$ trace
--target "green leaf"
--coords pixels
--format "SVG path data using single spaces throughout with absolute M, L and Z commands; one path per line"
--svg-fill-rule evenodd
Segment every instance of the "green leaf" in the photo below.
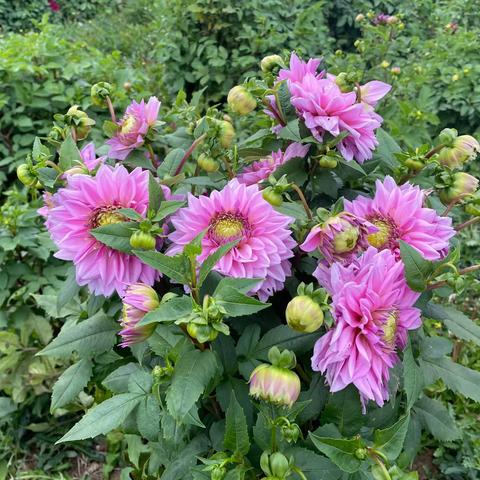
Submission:
M 225 244 L 221 246 L 212 254 L 207 257 L 202 263 L 200 267 L 198 282 L 198 286 L 201 286 L 205 280 L 208 274 L 215 266 L 220 259 L 239 243 L 239 239 L 230 242 Z
M 214 297 L 218 304 L 222 306 L 226 311 L 229 317 L 235 317 L 253 314 L 270 306 L 270 304 L 262 302 L 254 298 L 244 294 L 235 288 L 230 286 L 223 286 Z
M 188 283 L 190 279 L 190 265 L 187 257 L 183 255 L 168 256 L 159 252 L 153 251 L 134 251 L 133 253 L 145 263 L 166 275 L 172 280 L 179 283 L 184 284 Z
M 131 253 L 132 251 L 130 244 L 130 237 L 137 224 L 136 222 L 122 222 L 120 223 L 115 223 L 97 227 L 90 230 L 90 233 L 99 241 L 105 245 L 116 250 L 126 253 Z
M 193 306 L 191 298 L 186 296 L 182 296 L 180 297 L 175 297 L 162 304 L 158 307 L 145 315 L 138 324 L 138 326 L 142 326 L 154 323 L 173 322 L 182 318 L 190 314 Z
M 299 447 L 290 447 L 285 452 L 286 456 L 294 456 L 295 465 L 301 469 L 306 476 L 308 480 L 338 480 L 342 475 L 342 471 L 333 463 L 328 459 L 308 449 Z
M 403 369 L 404 387 L 407 397 L 407 411 L 411 408 L 422 392 L 424 385 L 424 380 L 422 371 L 415 361 L 413 355 L 411 344 L 409 343 L 408 347 L 405 349 L 403 359 Z
M 434 437 L 441 441 L 448 442 L 461 438 L 461 434 L 449 412 L 439 401 L 426 397 L 424 397 L 415 404 L 414 408 L 420 419 L 424 425 Z
M 171 176 L 175 175 L 175 172 L 185 154 L 185 150 L 179 148 L 175 148 L 168 153 L 161 164 L 157 170 L 157 174 L 161 179 L 167 175 Z
M 72 167 L 75 163 L 79 163 L 83 164 L 83 161 L 75 141 L 74 141 L 70 132 L 62 143 L 60 147 L 59 154 L 59 166 L 62 171 L 65 171 Z
M 221 293 L 222 289 L 231 287 L 242 293 L 246 294 L 261 282 L 261 279 L 251 278 L 243 278 L 223 277 L 219 282 L 212 296 L 216 296 Z
M 76 281 L 76 277 L 75 268 L 73 267 L 69 269 L 67 277 L 58 292 L 57 301 L 57 311 L 61 311 L 63 307 L 69 303 L 75 296 L 78 292 L 80 288 Z
M 129 381 L 131 375 L 135 375 L 140 374 L 144 371 L 138 364 L 134 363 L 129 363 L 118 368 L 112 372 L 102 381 L 102 385 L 111 391 L 115 393 L 124 393 L 128 391 Z
M 469 318 L 461 312 L 452 307 L 438 305 L 429 303 L 426 309 L 423 310 L 424 315 L 430 318 L 442 321 L 449 330 L 457 337 L 464 340 L 471 341 L 480 346 L 480 326 L 479 326 Z
M 171 201 L 165 201 L 161 202 L 160 206 L 153 220 L 153 221 L 158 222 L 171 215 L 177 211 L 177 210 L 185 205 L 185 201 L 177 201 L 173 200 Z
M 116 335 L 119 330 L 119 324 L 101 312 L 97 315 L 72 326 L 62 329 L 58 336 L 48 345 L 44 349 L 37 353 L 37 355 L 46 355 L 61 358 L 70 356 L 74 351 L 78 352 L 80 356 L 87 358 L 91 358 L 112 348 L 116 340 Z
M 154 168 L 151 159 L 145 155 L 145 151 L 139 150 L 135 150 L 131 152 L 123 162 L 128 165 L 134 167 L 139 167 L 148 170 L 154 170 Z
M 245 455 L 249 452 L 250 446 L 246 417 L 242 408 L 237 400 L 234 391 L 231 392 L 229 406 L 226 412 L 226 422 L 224 442 L 224 446 L 226 450 L 243 455 Z
M 88 382 L 92 373 L 92 362 L 87 359 L 81 359 L 80 361 L 72 365 L 66 370 L 61 375 L 53 387 L 51 403 L 51 411 L 66 405 L 76 398 L 79 393 L 81 392 Z
M 291 103 L 291 95 L 286 81 L 282 81 L 278 86 L 277 95 L 277 107 L 281 114 L 281 116 L 285 121 L 289 121 L 297 118 L 295 109 Z
M 356 438 L 352 439 L 341 439 L 317 436 L 311 433 L 310 432 L 309 436 L 316 448 L 325 455 L 343 471 L 349 473 L 353 473 L 359 470 L 362 463 L 363 462 L 354 455 L 358 448 L 363 448 L 364 446 L 360 439 Z
M 137 410 L 137 426 L 141 435 L 150 441 L 157 441 L 160 431 L 160 423 L 161 411 L 156 398 L 151 394 L 140 400 Z
M 375 448 L 378 449 L 392 462 L 399 456 L 402 450 L 405 439 L 408 429 L 410 419 L 410 415 L 408 414 L 401 418 L 393 425 L 385 429 L 374 431 L 374 440 Z
M 299 123 L 299 119 L 295 119 L 288 122 L 281 130 L 278 135 L 279 138 L 286 140 L 291 140 L 299 143 L 302 139 L 300 134 Z
M 139 403 L 144 396 L 137 393 L 123 393 L 106 400 L 92 409 L 58 441 L 56 443 L 61 443 L 69 441 L 82 440 L 88 438 L 93 438 L 99 435 L 107 433 L 118 427 L 123 423 L 130 413 Z
M 8 397 L 0 397 L 0 418 L 4 417 L 14 412 L 17 408 L 14 402 Z
M 153 217 L 157 212 L 160 207 L 161 202 L 165 200 L 163 192 L 157 180 L 153 176 L 150 171 L 149 173 L 148 189 L 149 195 L 149 202 L 148 206 L 149 212 Z
M 116 213 L 119 213 L 125 216 L 131 220 L 138 222 L 142 222 L 146 219 L 140 215 L 137 211 L 131 208 L 122 208 L 117 210 L 116 209 Z
M 433 273 L 434 266 L 433 262 L 426 260 L 419 252 L 404 241 L 400 240 L 400 247 L 401 257 L 405 266 L 405 274 L 407 282 L 410 288 L 415 291 L 420 292 L 424 291 L 426 289 L 429 276 Z
M 130 376 L 128 383 L 128 391 L 131 393 L 147 394 L 151 393 L 153 383 L 152 372 L 143 370 Z
M 459 364 L 446 357 L 432 359 L 425 359 L 421 362 L 426 371 L 426 376 L 432 379 L 437 378 L 442 380 L 448 388 L 469 398 L 480 403 L 480 372 L 470 369 Z M 430 368 L 431 372 L 428 371 Z
M 381 128 L 376 130 L 376 137 L 379 143 L 374 153 L 374 158 L 379 160 L 392 170 L 398 166 L 398 161 L 395 156 L 395 153 L 402 151 L 400 147 L 395 141 L 386 131 Z
M 176 364 L 171 384 L 166 393 L 166 400 L 169 413 L 178 420 L 182 420 L 189 412 L 203 393 L 207 385 L 220 369 L 216 356 L 212 351 L 206 350 L 202 352 L 198 350 L 192 350 L 182 355 Z

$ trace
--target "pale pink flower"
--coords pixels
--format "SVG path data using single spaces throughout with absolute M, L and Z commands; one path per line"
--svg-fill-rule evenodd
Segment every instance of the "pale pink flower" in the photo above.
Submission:
M 93 142 L 91 142 L 86 145 L 80 150 L 80 154 L 83 162 L 89 171 L 93 171 L 99 164 L 103 164 L 107 157 L 105 156 L 96 157 L 95 146 Z

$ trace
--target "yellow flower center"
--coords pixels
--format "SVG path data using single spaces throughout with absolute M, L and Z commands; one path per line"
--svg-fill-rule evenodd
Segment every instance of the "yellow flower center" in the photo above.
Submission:
M 383 326 L 383 340 L 389 347 L 393 348 L 395 344 L 396 333 L 397 329 L 397 324 L 399 313 L 398 309 L 394 308 L 388 315 Z
M 388 222 L 384 220 L 373 220 L 372 222 L 379 230 L 375 233 L 371 234 L 367 236 L 367 240 L 369 244 L 379 249 L 385 246 L 390 239 L 392 235 L 393 231 L 392 225 Z
M 352 227 L 346 230 L 335 235 L 334 242 L 334 246 L 335 252 L 339 254 L 349 252 L 354 249 L 357 243 L 359 236 L 359 232 L 358 228 Z
M 234 240 L 243 238 L 247 232 L 248 228 L 246 221 L 238 215 L 231 213 L 223 213 L 216 216 L 211 222 L 208 231 L 210 238 L 219 244 L 224 244 Z
M 109 225 L 122 222 L 127 221 L 126 217 L 117 211 L 121 207 L 113 206 L 106 206 L 104 207 L 100 207 L 94 210 L 90 216 L 89 224 L 91 228 L 96 228 L 102 226 Z
M 136 118 L 132 115 L 127 115 L 124 119 L 122 123 L 121 132 L 123 134 L 127 134 L 131 132 L 135 126 L 136 122 Z

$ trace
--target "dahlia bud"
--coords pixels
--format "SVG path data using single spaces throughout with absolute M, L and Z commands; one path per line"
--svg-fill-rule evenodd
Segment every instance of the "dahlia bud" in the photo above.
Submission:
M 91 129 L 92 125 L 94 125 L 95 121 L 89 118 L 87 114 L 78 108 L 78 105 L 73 105 L 67 112 L 64 117 L 65 122 L 70 125 L 74 128 L 77 140 L 81 140 L 85 139 L 88 135 Z
M 261 454 L 260 464 L 261 468 L 268 478 L 272 478 L 283 479 L 287 477 L 290 472 L 290 461 L 280 452 L 270 453 L 266 451 Z
M 359 251 L 368 248 L 367 236 L 377 231 L 376 227 L 370 223 L 351 214 L 346 212 L 342 212 L 332 216 L 322 223 L 315 226 L 308 235 L 303 243 L 300 247 L 305 251 L 309 252 L 318 248 L 330 264 L 336 260 L 348 259 Z
M 381 67 L 386 69 L 387 68 L 390 66 L 390 62 L 389 62 L 385 60 L 383 61 L 382 61 L 380 65 Z
M 197 160 L 197 162 L 198 166 L 207 172 L 210 173 L 216 172 L 219 168 L 219 163 L 212 158 L 204 154 L 200 154 Z
M 282 426 L 281 430 L 283 438 L 289 443 L 296 443 L 298 439 L 301 435 L 301 431 L 298 425 L 296 424 L 289 424 L 291 425 L 286 425 Z
M 72 167 L 64 172 L 64 175 L 70 176 L 80 174 L 84 174 L 88 173 L 88 169 L 79 165 Z
M 464 208 L 465 212 L 470 215 L 475 216 L 480 216 L 480 205 L 476 205 L 475 203 L 468 203 Z
M 223 120 L 224 121 L 219 121 L 219 139 L 221 146 L 225 148 L 229 148 L 232 144 L 233 140 L 235 136 L 235 131 L 231 123 L 227 121 Z
M 458 136 L 458 132 L 456 129 L 452 128 L 445 128 L 440 132 L 439 137 L 438 137 L 441 144 L 447 147 L 452 147 L 454 142 Z
M 28 186 L 32 186 L 36 184 L 37 180 L 37 179 L 32 170 L 30 166 L 26 164 L 20 164 L 17 168 L 16 172 L 18 178 L 24 185 Z
M 397 16 L 393 15 L 386 17 L 386 24 L 391 25 L 398 23 L 399 19 Z
M 267 202 L 273 206 L 280 206 L 283 202 L 283 198 L 281 194 L 277 192 L 271 187 L 266 187 L 262 192 L 262 196 Z
M 249 380 L 250 386 L 250 395 L 257 399 L 261 399 L 268 402 L 280 405 L 291 407 L 299 397 L 301 386 L 300 380 L 297 374 L 287 368 L 278 367 L 273 365 L 265 364 L 261 364 L 253 370 Z
M 105 100 L 108 96 L 111 96 L 113 88 L 112 85 L 106 82 L 101 82 L 94 84 L 91 88 L 91 94 L 90 92 L 92 102 L 94 105 L 101 106 L 104 104 Z
M 217 337 L 219 332 L 213 328 L 209 325 L 204 325 L 191 322 L 187 326 L 187 332 L 189 336 L 197 340 L 201 343 L 209 342 L 214 341 Z
M 366 449 L 364 448 L 359 448 L 355 450 L 354 454 L 356 458 L 362 460 L 366 458 L 368 453 Z
M 467 173 L 463 172 L 455 172 L 452 177 L 452 183 L 450 187 L 445 189 L 440 192 L 440 198 L 443 202 L 447 204 L 453 201 L 461 198 L 466 195 L 474 193 L 478 189 L 479 180 L 471 175 Z
M 391 71 L 392 75 L 396 75 L 395 76 L 400 74 L 401 72 L 401 68 L 397 66 L 393 67 L 392 66 Z
M 269 55 L 264 57 L 261 61 L 261 70 L 264 72 L 268 72 L 272 71 L 275 67 L 280 67 L 284 66 L 282 57 L 279 55 Z
M 458 81 L 460 78 L 461 77 L 457 74 L 453 74 L 451 78 L 451 81 L 454 82 Z
M 155 324 L 150 324 L 143 326 L 137 326 L 145 314 L 159 306 L 159 299 L 154 289 L 147 285 L 142 283 L 136 283 L 127 287 L 122 299 L 123 305 L 121 326 L 124 328 L 119 332 L 122 339 L 120 346 L 124 347 L 144 341 L 152 334 L 155 329 Z
M 325 155 L 319 159 L 319 165 L 323 168 L 333 169 L 337 167 L 338 163 L 336 159 L 332 157 Z
M 324 314 L 322 309 L 318 303 L 310 297 L 306 295 L 295 296 L 288 304 L 285 313 L 288 326 L 296 331 L 307 333 L 311 333 L 317 330 L 322 326 L 324 319 Z
M 356 16 L 355 21 L 361 23 L 359 22 L 363 22 L 365 19 L 365 15 L 360 13 Z
M 227 98 L 227 102 L 232 111 L 236 112 L 240 115 L 246 115 L 251 112 L 256 108 L 256 101 L 252 94 L 243 86 L 239 85 L 232 88 L 229 92 Z
M 132 248 L 136 249 L 147 250 L 151 250 L 155 249 L 156 245 L 156 238 L 149 233 L 140 230 L 136 230 L 130 238 L 130 244 Z
M 451 147 L 446 147 L 441 150 L 438 155 L 438 159 L 439 163 L 450 168 L 456 168 L 461 167 L 463 163 L 467 162 L 475 158 L 480 149 L 480 144 L 475 138 L 469 135 L 461 135 L 454 140 Z

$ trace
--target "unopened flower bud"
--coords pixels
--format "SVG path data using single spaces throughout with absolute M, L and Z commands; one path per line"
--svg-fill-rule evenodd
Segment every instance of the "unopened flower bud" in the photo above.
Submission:
M 145 314 L 159 306 L 159 299 L 154 289 L 147 285 L 142 283 L 137 283 L 128 286 L 122 298 L 123 306 L 122 312 L 123 314 L 121 324 L 123 328 L 120 332 L 122 339 L 121 347 L 124 347 L 144 341 L 152 334 L 155 329 L 155 324 L 149 324 L 142 326 L 137 325 L 143 318 Z
M 72 167 L 64 172 L 64 175 L 69 176 L 80 174 L 84 174 L 88 173 L 88 169 L 79 165 Z
M 458 132 L 456 129 L 452 128 L 444 128 L 440 133 L 438 138 L 439 138 L 440 143 L 447 147 L 451 147 L 458 136 Z
M 322 156 L 319 160 L 319 165 L 323 168 L 333 169 L 337 167 L 338 164 L 337 160 L 331 157 L 324 155 L 326 156 Z
M 104 103 L 106 98 L 112 94 L 112 85 L 106 82 L 100 82 L 95 84 L 91 88 L 91 99 L 93 104 L 101 107 Z
M 291 425 L 286 425 L 281 428 L 282 435 L 285 440 L 289 443 L 293 443 L 297 442 L 297 441 L 301 435 L 301 431 L 298 425 L 296 424 L 289 424 Z
M 367 450 L 364 448 L 358 448 L 354 453 L 355 457 L 361 460 L 365 459 L 367 456 Z
M 360 13 L 361 14 L 359 14 L 355 17 L 355 21 L 358 22 L 363 22 L 365 19 L 365 15 Z
M 458 168 L 464 163 L 475 158 L 480 149 L 480 144 L 475 138 L 469 135 L 461 135 L 454 140 L 451 147 L 446 147 L 442 149 L 438 155 L 438 160 L 441 164 L 450 168 Z
M 467 173 L 463 172 L 455 172 L 452 177 L 452 183 L 450 187 L 445 189 L 440 192 L 440 199 L 446 204 L 447 204 L 466 195 L 474 193 L 478 189 L 479 180 L 471 175 Z
M 390 62 L 389 62 L 386 60 L 385 60 L 381 62 L 380 66 L 383 68 L 388 68 L 390 66 Z
M 283 198 L 281 194 L 276 192 L 275 191 L 272 187 L 267 187 L 262 191 L 262 195 L 264 199 L 265 200 L 270 204 L 273 206 L 280 206 L 283 202 Z
M 394 15 L 391 15 L 386 18 L 386 24 L 390 25 L 398 23 L 399 19 L 398 17 Z
M 246 115 L 253 111 L 256 107 L 256 101 L 252 94 L 243 86 L 239 85 L 232 88 L 229 92 L 227 98 L 227 102 L 232 111 L 236 112 L 240 115 Z
M 219 141 L 222 147 L 229 148 L 232 144 L 233 140 L 235 136 L 235 131 L 231 123 L 227 121 L 223 120 L 224 121 L 219 121 Z
M 391 71 L 392 75 L 399 75 L 401 72 L 401 68 L 397 66 L 393 67 L 392 66 Z
M 197 160 L 197 162 L 198 166 L 202 169 L 209 173 L 211 173 L 216 172 L 219 168 L 219 163 L 212 158 L 204 154 L 200 154 Z
M 261 468 L 266 475 L 268 479 L 276 478 L 279 479 L 285 479 L 290 472 L 290 461 L 280 452 L 271 453 L 267 452 L 263 452 L 260 460 L 260 464 Z
M 283 405 L 291 407 L 298 398 L 301 387 L 300 380 L 296 373 L 286 368 L 282 368 L 267 364 L 262 364 L 254 369 L 250 377 L 250 395 L 256 398 L 279 405 Z
M 130 238 L 130 244 L 132 248 L 136 249 L 147 250 L 151 250 L 155 249 L 156 245 L 156 238 L 149 233 L 140 230 L 136 230 Z
M 216 339 L 219 332 L 208 325 L 197 324 L 192 322 L 187 325 L 187 332 L 189 336 L 197 340 L 201 343 L 210 342 Z
M 418 160 L 410 158 L 406 160 L 405 161 L 405 165 L 408 169 L 413 171 L 416 172 L 422 170 L 424 166 L 424 163 L 419 160 Z
M 288 326 L 296 331 L 307 333 L 313 332 L 317 330 L 322 326 L 324 319 L 324 313 L 320 306 L 310 297 L 306 295 L 295 296 L 288 304 L 285 313 Z
M 89 118 L 87 114 L 78 108 L 78 105 L 73 105 L 69 109 L 64 117 L 65 123 L 73 127 L 75 131 L 77 141 L 78 140 L 82 140 L 86 138 L 95 122 L 95 121 Z
M 282 67 L 283 65 L 283 60 L 281 56 L 279 55 L 270 55 L 264 57 L 261 62 L 261 70 L 264 72 L 268 72 L 272 71 L 275 67 Z
M 126 91 L 130 91 L 132 88 L 132 83 L 127 81 L 128 82 L 124 82 L 123 87 Z
M 453 74 L 451 78 L 451 81 L 454 82 L 458 81 L 460 78 L 461 77 L 457 74 Z
M 27 186 L 31 186 L 35 185 L 37 181 L 36 177 L 32 171 L 30 166 L 26 164 L 20 164 L 17 168 L 16 172 L 18 178 L 23 184 Z

